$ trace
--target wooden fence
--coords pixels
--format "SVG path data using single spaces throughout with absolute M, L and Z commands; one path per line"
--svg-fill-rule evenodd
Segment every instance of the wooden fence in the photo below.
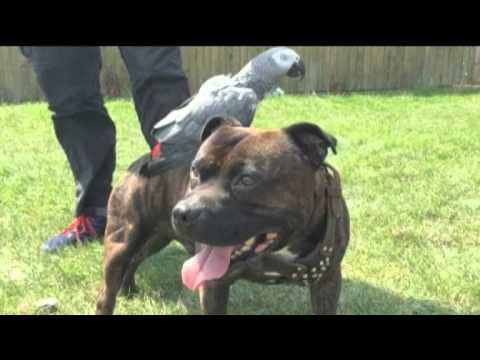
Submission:
M 308 73 L 303 81 L 286 79 L 279 85 L 288 93 L 303 94 L 307 93 L 338 92 L 404 89 L 418 87 L 430 87 L 466 85 L 480 81 L 480 55 L 479 48 L 471 47 L 398 47 L 394 46 L 384 47 L 347 46 L 343 47 L 294 47 L 304 59 Z M 191 84 L 192 91 L 196 91 L 201 83 L 211 76 L 216 74 L 237 72 L 248 60 L 267 47 L 198 47 L 182 47 L 183 63 Z M 32 101 L 42 99 L 42 94 L 37 84 L 30 64 L 21 54 L 17 47 L 0 47 L 0 102 Z M 130 92 L 128 76 L 117 49 L 113 47 L 102 47 L 103 67 L 101 77 L 103 92 L 108 96 L 128 96 Z

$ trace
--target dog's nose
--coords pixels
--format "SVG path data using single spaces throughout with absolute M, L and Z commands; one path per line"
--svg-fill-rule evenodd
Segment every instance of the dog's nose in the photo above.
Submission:
M 187 208 L 186 206 L 178 205 L 173 209 L 172 214 L 175 223 L 180 224 L 190 225 L 194 223 L 199 217 L 201 213 L 201 209 L 197 208 Z

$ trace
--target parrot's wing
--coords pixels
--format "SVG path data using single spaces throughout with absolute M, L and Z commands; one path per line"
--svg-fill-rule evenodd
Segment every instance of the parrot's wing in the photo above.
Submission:
M 149 162 L 145 168 L 145 174 L 155 175 L 176 167 L 187 165 L 193 160 L 200 145 L 203 132 L 209 121 L 218 116 L 235 118 L 241 122 L 243 126 L 249 126 L 254 118 L 257 102 L 257 97 L 254 91 L 248 88 L 226 87 L 212 93 L 200 92 L 183 108 L 172 111 L 169 115 L 155 125 L 152 134 L 161 145 L 161 155 Z
M 203 83 L 200 88 L 198 92 L 201 93 L 207 93 L 214 92 L 227 87 L 233 86 L 236 84 L 235 83 L 230 76 L 224 75 L 218 75 L 210 78 Z
M 173 110 L 178 110 L 178 109 L 186 107 L 194 98 L 197 94 L 195 94 L 185 100 L 179 105 Z
M 208 103 L 208 99 L 216 94 L 220 90 L 230 85 L 233 82 L 229 76 L 219 75 L 211 78 L 204 82 L 198 92 L 194 95 L 187 99 L 174 109 L 155 125 L 151 132 L 154 137 L 157 132 L 158 134 L 158 129 L 173 125 L 176 122 L 186 118 L 191 113 L 192 109 L 199 108 L 199 105 Z M 197 97 L 201 98 L 195 101 L 193 107 L 191 104 Z
M 227 87 L 217 91 L 214 95 L 214 99 L 212 102 L 211 107 L 206 115 L 207 120 L 217 115 L 234 118 L 241 122 L 242 126 L 249 127 L 255 114 L 258 101 L 256 94 L 252 89 L 241 87 Z
M 209 120 L 213 117 L 218 116 L 232 117 L 240 121 L 243 126 L 249 126 L 253 119 L 256 110 L 257 98 L 253 90 L 245 88 L 229 87 L 224 88 L 210 93 L 199 92 L 195 98 L 185 107 L 180 109 L 174 110 L 158 123 L 154 127 L 152 134 L 158 142 L 164 145 L 195 147 L 199 146 L 200 138 L 204 128 Z

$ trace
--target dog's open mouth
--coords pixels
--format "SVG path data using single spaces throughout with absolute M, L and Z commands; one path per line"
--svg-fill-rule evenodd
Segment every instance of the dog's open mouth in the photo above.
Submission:
M 233 263 L 247 260 L 259 254 L 274 250 L 281 241 L 281 236 L 277 233 L 265 233 L 249 239 L 240 245 L 223 247 L 213 246 L 202 244 L 200 250 L 191 258 L 184 263 L 182 270 L 182 280 L 185 286 L 192 290 L 196 290 L 200 286 L 206 281 L 211 280 L 218 279 L 225 275 L 228 270 L 231 263 Z

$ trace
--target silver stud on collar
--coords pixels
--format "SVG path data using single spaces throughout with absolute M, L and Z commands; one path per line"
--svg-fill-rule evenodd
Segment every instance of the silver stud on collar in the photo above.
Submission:
M 297 267 L 297 271 L 299 272 L 303 270 L 302 269 L 301 267 Z
M 322 266 L 321 269 L 322 271 L 326 271 L 328 269 L 324 266 Z
M 297 278 L 298 275 L 296 274 L 298 273 L 294 273 L 290 276 L 294 279 Z
M 303 274 L 302 277 L 304 279 L 308 279 L 308 274 Z
M 324 246 L 323 248 L 323 252 L 327 252 L 328 250 L 327 246 Z
M 328 253 L 332 253 L 333 251 L 333 247 L 330 247 L 328 251 L 330 252 Z
M 331 265 L 330 264 L 330 258 L 328 257 L 326 257 L 325 261 L 327 266 Z
M 314 273 L 318 272 L 317 271 L 317 268 L 315 267 L 314 267 L 310 270 Z
M 322 268 L 324 265 L 324 261 L 322 260 L 320 260 L 319 264 Z

